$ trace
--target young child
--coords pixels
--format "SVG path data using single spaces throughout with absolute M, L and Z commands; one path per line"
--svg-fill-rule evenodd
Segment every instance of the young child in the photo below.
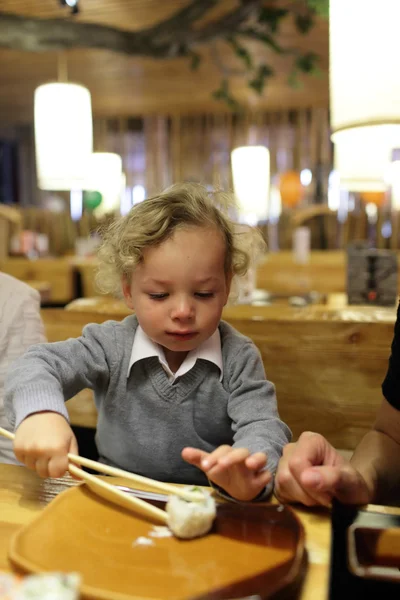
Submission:
M 79 452 L 63 402 L 85 388 L 93 388 L 98 414 L 96 441 L 100 459 L 104 463 L 159 480 L 205 485 L 210 482 L 222 493 L 241 502 L 265 497 L 272 491 L 274 474 L 283 448 L 290 440 L 290 430 L 278 417 L 274 385 L 266 380 L 261 358 L 252 341 L 221 320 L 222 311 L 228 299 L 233 276 L 244 274 L 250 265 L 249 234 L 236 232 L 234 225 L 214 203 L 219 199 L 197 184 L 175 186 L 133 207 L 128 215 L 114 222 L 104 236 L 100 251 L 98 281 L 104 291 L 116 293 L 122 289 L 126 304 L 135 313 L 121 321 L 86 325 L 80 338 L 35 346 L 13 365 L 8 378 L 6 402 L 10 422 L 16 429 L 14 448 L 17 458 L 43 477 L 63 475 L 68 467 L 67 452 Z

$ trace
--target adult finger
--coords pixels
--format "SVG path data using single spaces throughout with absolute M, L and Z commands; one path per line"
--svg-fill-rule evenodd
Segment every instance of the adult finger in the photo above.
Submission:
M 279 467 L 276 475 L 274 492 L 278 500 L 283 503 L 294 503 L 298 502 L 303 504 L 306 506 L 312 506 L 320 504 L 327 506 L 330 502 L 330 498 L 323 494 L 316 493 L 315 495 L 309 494 L 306 488 L 299 483 L 293 476 L 288 467 L 285 468 Z
M 310 469 L 304 472 L 302 476 L 302 481 L 304 486 L 308 491 L 312 487 L 320 492 L 327 493 L 344 503 L 355 504 L 367 504 L 370 500 L 370 494 L 364 479 L 351 465 L 339 467 L 320 467 L 316 469 Z

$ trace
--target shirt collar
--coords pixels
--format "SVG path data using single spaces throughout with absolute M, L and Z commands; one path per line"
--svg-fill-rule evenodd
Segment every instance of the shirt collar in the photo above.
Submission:
M 127 376 L 128 378 L 132 367 L 138 361 L 151 357 L 158 357 L 159 361 L 167 373 L 170 380 L 174 381 L 179 377 L 183 375 L 193 367 L 198 359 L 203 359 L 213 363 L 220 369 L 220 381 L 222 380 L 223 374 L 223 368 L 220 333 L 218 327 L 212 335 L 195 349 L 190 351 L 176 373 L 172 373 L 166 360 L 162 347 L 151 340 L 143 330 L 139 324 L 135 333 Z

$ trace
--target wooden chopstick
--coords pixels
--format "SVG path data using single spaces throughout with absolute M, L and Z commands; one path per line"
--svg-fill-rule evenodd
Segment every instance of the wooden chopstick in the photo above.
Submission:
M 124 478 L 134 482 L 144 484 L 148 486 L 180 497 L 187 501 L 200 501 L 204 499 L 202 492 L 192 492 L 177 486 L 149 478 L 107 465 L 68 452 L 68 457 L 69 461 L 75 464 L 84 466 L 105 474 Z M 14 434 L 0 427 L 0 435 L 4 436 L 11 440 L 14 440 Z
M 153 488 L 160 490 L 173 495 L 179 496 L 188 501 L 200 501 L 204 499 L 203 494 L 186 490 L 177 486 L 156 480 L 139 475 L 117 468 L 107 465 L 73 454 L 68 454 L 68 458 L 72 463 L 82 465 L 98 471 L 102 473 L 127 479 L 137 483 L 141 483 Z
M 86 485 L 96 494 L 120 506 L 129 510 L 137 510 L 141 513 L 156 519 L 166 524 L 168 520 L 167 512 L 134 496 L 129 495 L 123 492 L 111 484 L 96 476 L 90 474 L 70 463 L 69 468 L 69 472 L 85 481 Z
M 14 440 L 14 434 L 13 434 L 7 430 L 0 427 L 0 435 L 11 440 Z

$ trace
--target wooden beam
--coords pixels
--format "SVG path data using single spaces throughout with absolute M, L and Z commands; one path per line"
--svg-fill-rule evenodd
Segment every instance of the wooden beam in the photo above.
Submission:
M 192 24 L 207 13 L 211 8 L 217 4 L 218 0 L 194 0 L 186 7 L 171 17 L 150 28 L 133 32 L 96 24 L 79 22 L 65 19 L 49 19 L 26 17 L 0 11 L 0 46 L 13 49 L 31 52 L 57 51 L 73 48 L 95 48 L 108 50 L 129 55 L 138 55 L 156 58 L 170 58 L 188 55 L 193 47 L 234 33 L 253 16 L 256 15 L 262 4 L 262 0 L 244 0 L 233 10 L 202 27 L 192 28 Z

